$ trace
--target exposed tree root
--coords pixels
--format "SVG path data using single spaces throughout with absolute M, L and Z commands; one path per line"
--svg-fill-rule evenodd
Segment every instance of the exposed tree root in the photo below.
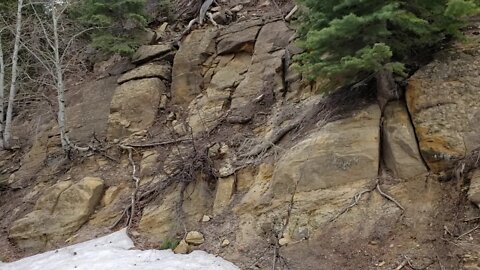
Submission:
M 352 199 L 352 203 L 344 208 L 336 215 L 333 218 L 328 221 L 332 222 L 339 218 L 342 215 L 353 208 L 354 207 L 358 205 L 363 195 L 374 191 L 375 190 L 383 197 L 388 200 L 392 202 L 399 208 L 403 211 L 404 213 L 405 209 L 396 199 L 384 192 L 381 188 L 379 179 L 378 178 L 374 186 L 369 189 L 359 192 L 354 195 Z
M 357 205 L 364 194 L 372 192 L 374 189 L 375 191 L 375 187 L 373 187 L 373 188 L 359 192 L 355 194 L 352 200 L 352 203 L 343 209 L 336 215 L 331 219 L 330 218 L 329 222 L 332 222 L 339 218 L 342 215 Z
M 211 8 L 210 7 L 214 1 L 212 0 L 207 0 L 201 5 L 200 10 L 198 16 L 190 21 L 186 28 L 182 33 L 176 40 L 177 43 L 181 40 L 187 35 L 189 34 L 194 24 L 197 23 L 202 26 L 206 16 L 207 16 L 210 22 L 215 26 L 217 26 L 217 24 L 213 19 L 213 18 L 212 14 L 207 11 Z
M 238 155 L 241 158 L 248 158 L 259 155 L 261 153 L 269 149 L 274 145 L 288 133 L 299 126 L 307 119 L 309 119 L 323 111 L 325 111 L 326 111 L 325 120 L 325 124 L 327 122 L 331 114 L 332 113 L 325 110 L 326 107 L 324 102 L 315 102 L 311 104 L 307 108 L 302 110 L 297 117 L 292 120 L 284 126 L 279 128 L 273 132 L 259 144 L 252 149 L 246 153 Z
M 120 224 L 123 219 L 130 228 L 132 225 L 132 221 L 140 210 L 146 205 L 158 198 L 161 193 L 177 182 L 181 185 L 180 200 L 177 206 L 177 215 L 181 223 L 184 218 L 183 210 L 182 209 L 184 192 L 189 184 L 197 180 L 197 177 L 200 173 L 209 179 L 216 179 L 214 170 L 208 156 L 208 143 L 198 143 L 203 147 L 199 149 L 195 146 L 195 142 L 192 137 L 191 139 L 181 139 L 174 141 L 161 142 L 135 146 L 140 147 L 163 146 L 173 144 L 186 141 L 192 142 L 193 152 L 184 153 L 177 147 L 180 162 L 174 164 L 175 168 L 170 173 L 164 172 L 167 178 L 156 184 L 155 182 L 139 191 L 139 185 L 140 179 L 136 176 L 137 170 L 132 158 L 134 146 L 120 145 L 120 148 L 128 151 L 129 155 L 129 160 L 133 168 L 132 178 L 135 182 L 135 189 L 132 193 L 131 199 L 131 203 L 125 208 L 120 216 L 110 228 L 113 228 Z
M 391 196 L 382 191 L 381 187 L 380 186 L 379 182 L 377 182 L 376 187 L 377 191 L 385 198 L 388 200 L 389 200 L 396 204 L 398 208 L 399 208 L 403 211 L 405 211 L 405 208 L 396 200 Z

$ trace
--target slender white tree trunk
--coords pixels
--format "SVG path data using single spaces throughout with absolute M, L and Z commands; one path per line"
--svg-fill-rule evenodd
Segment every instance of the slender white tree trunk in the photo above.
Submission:
M 65 87 L 63 79 L 63 73 L 60 56 L 59 49 L 58 21 L 57 12 L 55 5 L 53 5 L 52 12 L 52 17 L 54 40 L 54 62 L 56 78 L 56 82 L 58 103 L 58 114 L 57 119 L 59 127 L 62 147 L 64 151 L 68 152 L 71 146 L 66 130 L 65 104 Z
M 4 107 L 5 87 L 4 79 L 5 77 L 5 66 L 3 54 L 3 50 L 1 36 L 1 31 L 0 33 L 0 149 L 3 149 L 3 140 L 4 120 Z
M 17 5 L 16 25 L 14 46 L 12 58 L 11 77 L 10 91 L 9 95 L 8 104 L 3 136 L 4 142 L 4 148 L 11 148 L 11 133 L 13 113 L 14 101 L 16 94 L 17 90 L 16 86 L 17 82 L 18 56 L 19 51 L 20 47 L 20 39 L 22 24 L 22 16 L 23 0 L 18 0 Z

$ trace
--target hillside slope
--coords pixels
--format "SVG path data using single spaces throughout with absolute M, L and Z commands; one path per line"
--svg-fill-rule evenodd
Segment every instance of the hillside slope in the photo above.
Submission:
M 292 65 L 292 57 L 302 51 L 295 44 L 295 30 L 280 15 L 273 1 L 258 3 L 224 3 L 218 12 L 236 13 L 236 19 L 223 25 L 196 27 L 177 44 L 170 38 L 172 33 L 157 34 L 154 44 L 144 44 L 130 60 L 116 56 L 95 65 L 95 72 L 84 82 L 76 82 L 68 94 L 67 115 L 72 140 L 91 149 L 66 159 L 63 154 L 54 120 L 48 113 L 27 116 L 23 126 L 16 129 L 18 140 L 32 138 L 32 145 L 13 152 L 0 152 L 0 260 L 9 261 L 25 256 L 102 236 L 126 225 L 138 248 L 173 247 L 182 239 L 178 253 L 200 249 L 221 256 L 243 269 L 412 269 L 480 269 L 478 218 L 480 171 L 476 171 L 480 144 L 480 83 L 479 79 L 480 43 L 474 32 L 467 43 L 457 44 L 438 54 L 433 62 L 418 70 L 408 81 L 405 95 L 391 103 L 381 112 L 370 85 L 355 88 L 343 87 L 329 97 L 324 92 L 340 87 L 329 81 L 307 82 Z M 200 235 L 189 239 L 189 231 L 200 231 Z M 291 3 L 285 3 L 284 14 L 291 8 Z

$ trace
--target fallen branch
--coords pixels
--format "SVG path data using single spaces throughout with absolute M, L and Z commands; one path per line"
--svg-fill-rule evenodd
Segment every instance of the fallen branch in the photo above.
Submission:
M 178 143 L 188 141 L 192 141 L 192 139 L 190 138 L 185 138 L 181 139 L 174 140 L 159 142 L 155 142 L 143 144 L 125 144 L 123 145 L 127 147 L 140 148 L 146 148 L 150 147 L 161 146 Z
M 120 148 L 128 151 L 128 158 L 131 164 L 132 168 L 132 180 L 134 181 L 135 187 L 133 191 L 132 192 L 131 200 L 130 213 L 130 217 L 126 220 L 128 220 L 127 225 L 129 227 L 131 227 L 132 222 L 135 215 L 135 207 L 137 194 L 139 186 L 140 178 L 136 176 L 137 170 L 135 163 L 133 159 L 133 148 L 128 146 L 120 145 Z
M 120 224 L 121 221 L 125 215 L 129 215 L 128 211 L 130 210 L 130 206 L 126 208 L 125 208 L 122 213 L 117 219 L 109 228 L 111 230 L 115 228 L 118 224 Z M 129 219 L 130 218 L 127 218 L 127 222 Z

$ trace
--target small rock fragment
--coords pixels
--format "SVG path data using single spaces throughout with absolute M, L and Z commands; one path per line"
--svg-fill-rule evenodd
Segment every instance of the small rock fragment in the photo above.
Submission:
M 243 9 L 243 5 L 239 4 L 240 5 L 237 5 L 231 9 L 231 11 L 236 13 L 237 12 L 241 11 Z
M 166 109 L 168 103 L 168 99 L 167 95 L 162 95 L 160 101 L 160 103 L 159 108 L 163 110 L 164 109 Z
M 475 170 L 472 175 L 469 189 L 468 194 L 468 199 L 473 203 L 479 207 L 480 207 L 480 170 Z
M 221 244 L 221 247 L 226 247 L 230 245 L 230 241 L 228 239 L 224 239 Z
M 192 231 L 188 232 L 186 237 L 185 238 L 186 243 L 194 245 L 201 245 L 205 240 L 203 234 L 197 231 Z
M 265 0 L 264 2 L 260 4 L 260 7 L 266 7 L 271 5 L 270 1 L 269 0 Z
M 289 242 L 290 241 L 286 238 L 282 238 L 280 239 L 279 240 L 279 244 L 280 246 L 284 246 L 288 244 Z
M 207 222 L 211 220 L 210 216 L 206 215 L 204 215 L 202 219 L 202 222 Z
M 181 240 L 177 247 L 172 251 L 176 254 L 186 254 L 190 251 L 190 247 L 186 241 L 185 240 Z

